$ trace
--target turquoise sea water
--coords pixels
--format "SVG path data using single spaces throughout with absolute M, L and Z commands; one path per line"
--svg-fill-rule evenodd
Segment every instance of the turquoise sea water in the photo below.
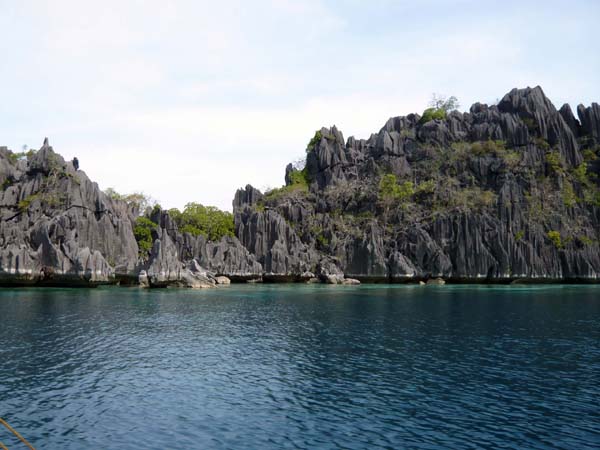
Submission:
M 205 291 L 102 288 L 93 290 L 29 289 L 0 289 L 0 414 L 39 449 L 266 449 L 375 448 L 464 449 L 479 448 L 542 449 L 600 449 L 600 286 L 495 286 L 366 286 L 242 285 Z M 0 440 L 11 449 L 23 448 L 1 428 Z

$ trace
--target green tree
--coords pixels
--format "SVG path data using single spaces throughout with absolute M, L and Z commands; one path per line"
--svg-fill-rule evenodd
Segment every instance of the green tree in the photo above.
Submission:
M 152 248 L 153 241 L 152 236 L 152 231 L 156 228 L 157 224 L 156 224 L 149 219 L 142 216 L 137 219 L 135 223 L 133 232 L 135 237 L 138 244 L 139 252 L 140 257 L 144 257 L 148 255 L 148 254 Z
M 222 211 L 215 207 L 211 206 L 206 206 L 193 202 L 187 204 L 182 212 L 176 209 L 169 210 L 170 215 L 182 232 L 187 232 L 195 236 L 201 235 L 212 241 L 216 241 L 220 239 L 224 236 L 234 236 L 234 229 L 233 216 L 230 212 Z
M 446 112 L 446 113 L 457 109 L 460 107 L 458 100 L 455 96 L 451 96 L 447 98 L 443 95 L 433 93 L 431 99 L 429 103 L 430 108 L 437 110 L 442 110 Z
M 379 195 L 381 199 L 386 200 L 390 200 L 394 199 L 397 194 L 398 190 L 398 185 L 396 176 L 393 174 L 385 174 L 381 179 L 379 185 Z
M 134 192 L 130 194 L 121 194 L 111 187 L 109 187 L 103 193 L 114 200 L 123 201 L 129 205 L 134 207 L 138 210 L 140 214 L 144 214 L 147 208 L 151 207 L 155 207 L 158 203 L 151 196 L 147 195 L 142 192 Z
M 410 199 L 415 192 L 413 182 L 407 181 L 399 184 L 395 175 L 393 174 L 386 174 L 381 179 L 379 185 L 379 197 L 386 202 L 395 201 L 403 203 Z
M 424 111 L 420 121 L 423 124 L 433 120 L 444 120 L 449 112 L 456 110 L 460 105 L 456 97 L 454 96 L 446 97 L 442 95 L 433 93 L 429 103 L 429 107 Z

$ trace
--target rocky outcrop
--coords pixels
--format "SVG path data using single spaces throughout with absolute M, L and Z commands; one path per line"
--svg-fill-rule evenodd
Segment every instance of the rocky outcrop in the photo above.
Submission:
M 79 168 L 79 161 L 67 162 L 53 151 L 46 140 L 39 151 L 20 155 L 0 147 L 0 285 L 68 285 L 93 286 L 109 282 L 154 287 L 178 286 L 195 288 L 212 287 L 232 281 L 299 281 L 352 285 L 361 281 L 384 282 L 501 282 L 541 280 L 600 281 L 600 106 L 578 106 L 576 116 L 567 104 L 557 110 L 539 87 L 512 90 L 496 105 L 475 104 L 466 112 L 449 111 L 443 119 L 426 120 L 417 114 L 390 118 L 378 132 L 365 139 L 347 138 L 335 127 L 320 129 L 308 145 L 305 168 L 289 164 L 285 169 L 286 186 L 264 193 L 249 185 L 237 191 L 233 203 L 234 235 L 212 241 L 180 230 L 170 214 L 157 208 L 144 214 L 151 232 L 141 253 L 133 232 L 140 219 L 135 206 L 104 194 Z
M 512 90 L 496 105 L 474 104 L 467 113 L 450 112 L 444 120 L 423 121 L 417 114 L 389 119 L 381 130 L 366 140 L 345 139 L 337 128 L 322 128 L 311 142 L 304 171 L 309 186 L 294 185 L 293 166 L 286 167 L 286 187 L 263 195 L 250 186 L 237 192 L 234 202 L 236 233 L 241 241 L 270 272 L 285 274 L 316 272 L 324 259 L 337 268 L 321 279 L 340 279 L 339 274 L 368 281 L 413 281 L 443 278 L 456 281 L 565 280 L 597 281 L 600 276 L 600 257 L 599 118 L 598 104 L 577 107 L 578 121 L 567 104 L 557 111 L 540 87 Z M 391 174 L 409 193 L 386 200 L 379 191 L 379 182 L 384 174 Z
M 114 282 L 117 276 L 136 276 L 138 247 L 132 231 L 131 218 L 133 213 L 125 203 L 109 199 L 86 175 L 53 151 L 46 140 L 39 151 L 19 156 L 5 149 L 0 149 L 0 250 L 0 284 L 91 285 Z
M 166 268 L 171 267 L 177 261 L 182 264 L 188 263 L 193 260 L 207 271 L 215 276 L 225 276 L 236 281 L 243 281 L 260 277 L 263 272 L 262 266 L 255 258 L 240 242 L 237 238 L 226 236 L 215 242 L 209 241 L 203 236 L 194 236 L 188 233 L 181 233 L 167 211 L 157 210 L 150 218 L 158 225 L 153 237 L 155 246 L 157 241 L 164 242 L 169 248 L 169 257 L 165 263 L 160 265 Z M 147 264 L 152 264 L 155 259 L 154 248 Z M 149 267 L 147 273 L 151 273 Z

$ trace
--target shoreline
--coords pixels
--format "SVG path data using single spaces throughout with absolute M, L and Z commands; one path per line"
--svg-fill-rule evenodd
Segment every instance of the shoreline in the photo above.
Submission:
M 524 286 L 581 285 L 600 285 L 600 279 L 594 278 L 567 278 L 563 279 L 547 278 L 532 278 L 496 279 L 492 280 L 480 279 L 450 278 L 427 278 L 404 280 L 379 278 L 375 279 L 356 277 L 360 284 L 334 284 L 325 282 L 295 281 L 288 277 L 280 280 L 272 278 L 260 281 L 254 280 L 237 280 L 233 277 L 230 284 L 218 285 L 211 287 L 204 287 L 194 288 L 197 290 L 221 288 L 233 285 L 237 286 L 246 285 L 311 285 L 344 286 L 379 285 L 434 286 L 474 286 L 478 285 L 489 286 Z M 9 281 L 5 279 L 0 282 L 0 289 L 41 288 L 88 289 L 95 289 L 101 287 L 108 287 L 130 289 L 148 289 L 153 290 L 176 289 L 190 290 L 191 288 L 173 285 L 145 286 L 139 284 L 112 282 L 87 282 L 83 280 L 69 283 L 58 280 L 44 281 L 37 280 L 28 282 L 21 280 Z

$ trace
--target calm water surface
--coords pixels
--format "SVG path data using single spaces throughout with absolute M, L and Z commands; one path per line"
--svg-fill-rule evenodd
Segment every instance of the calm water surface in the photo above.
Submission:
M 476 448 L 545 449 L 600 449 L 600 287 L 568 286 L 530 287 L 445 286 L 441 287 L 395 286 L 340 287 L 291 285 L 269 286 L 244 285 L 208 291 L 119 289 L 73 290 L 47 289 L 0 290 L 0 413 L 39 449 L 265 449 L 376 448 L 463 449 Z M 0 440 L 11 449 L 22 448 L 2 429 Z

